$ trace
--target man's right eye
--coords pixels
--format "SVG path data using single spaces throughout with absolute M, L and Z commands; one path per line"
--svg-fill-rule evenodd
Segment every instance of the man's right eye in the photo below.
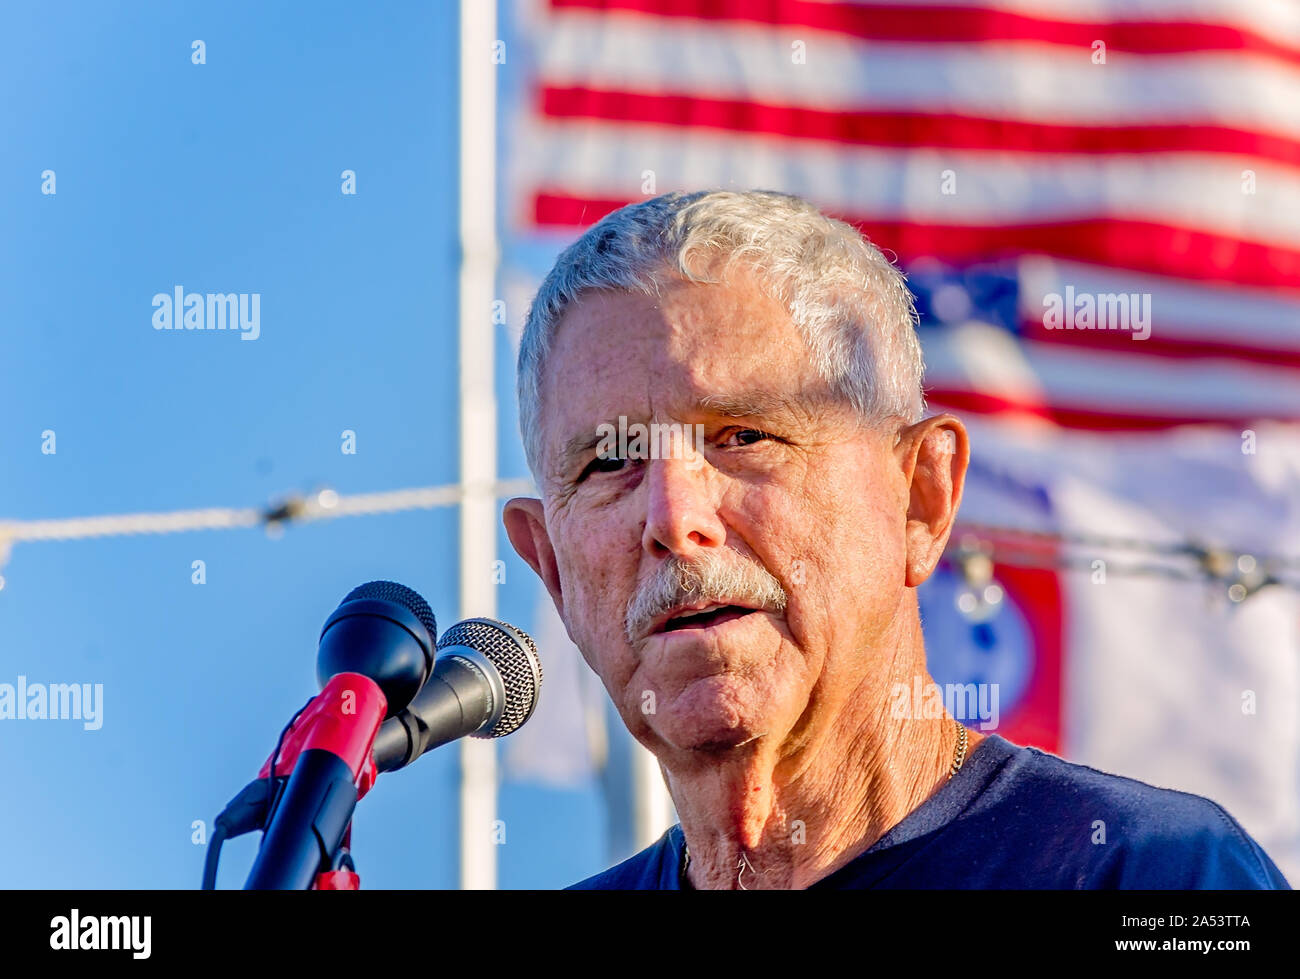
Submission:
M 619 471 L 628 460 L 618 457 L 602 457 L 598 456 L 587 465 L 579 476 L 579 481 L 583 480 L 593 473 L 610 473 Z

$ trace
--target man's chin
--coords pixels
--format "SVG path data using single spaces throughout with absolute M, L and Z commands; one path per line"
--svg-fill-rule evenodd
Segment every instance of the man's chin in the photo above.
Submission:
M 736 677 L 724 675 L 700 679 L 692 683 L 669 706 L 651 719 L 651 726 L 659 737 L 678 750 L 704 752 L 723 752 L 735 750 L 750 744 L 767 733 L 771 726 L 767 712 L 749 702 L 744 689 L 737 689 Z

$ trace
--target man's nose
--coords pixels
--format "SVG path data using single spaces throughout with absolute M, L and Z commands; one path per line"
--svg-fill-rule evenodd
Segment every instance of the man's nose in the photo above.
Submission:
M 647 460 L 645 478 L 648 492 L 646 521 L 643 536 L 643 546 L 650 555 L 661 558 L 671 555 L 688 561 L 698 549 L 722 546 L 726 539 L 726 529 L 720 517 L 707 466 L 689 464 L 685 458 L 662 458 Z

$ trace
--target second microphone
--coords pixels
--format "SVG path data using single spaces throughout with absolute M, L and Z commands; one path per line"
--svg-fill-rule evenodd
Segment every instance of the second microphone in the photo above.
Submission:
M 529 718 L 535 708 L 542 680 L 542 669 L 535 645 L 527 634 L 505 623 L 490 618 L 475 618 L 456 623 L 439 639 L 433 673 L 405 710 L 384 722 L 374 742 L 373 757 L 379 772 L 392 771 L 406 766 L 427 751 L 465 736 L 496 738 L 513 732 Z

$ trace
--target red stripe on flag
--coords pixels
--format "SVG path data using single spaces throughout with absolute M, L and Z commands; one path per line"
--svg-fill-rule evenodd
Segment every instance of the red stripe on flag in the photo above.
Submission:
M 1118 218 L 1102 218 L 1006 226 L 920 224 L 913 222 L 876 220 L 840 215 L 860 228 L 872 241 L 906 259 L 928 256 L 958 263 L 1029 253 L 1202 281 L 1229 283 L 1292 291 L 1300 298 L 1300 250 L 1265 243 L 1244 241 L 1199 230 Z M 556 192 L 538 192 L 533 199 L 533 219 L 538 225 L 552 227 L 584 227 L 631 201 L 624 199 L 583 198 Z
M 1024 339 L 1066 346 L 1086 347 L 1090 350 L 1179 360 L 1217 358 L 1300 370 L 1300 349 L 1249 345 L 1223 340 L 1212 340 L 1196 337 L 1163 335 L 1160 320 L 1154 319 L 1151 325 L 1151 334 L 1144 340 L 1135 340 L 1128 331 L 1047 329 L 1041 321 L 1026 320 L 1021 323 L 1021 334 Z M 1297 309 L 1297 320 L 1300 327 L 1300 309 Z M 1225 333 L 1231 328 L 1224 326 Z
M 1195 229 L 1117 218 L 1098 218 L 1028 225 L 986 226 L 925 225 L 894 221 L 853 220 L 870 238 L 905 256 L 932 256 L 956 262 L 1027 252 L 1190 279 L 1294 290 L 1300 290 L 1300 250 L 1240 240 Z
M 975 414 L 1005 414 L 1034 415 L 1066 428 L 1100 431 L 1159 431 L 1186 424 L 1204 424 L 1225 426 L 1238 430 L 1249 428 L 1253 423 L 1266 419 L 1300 421 L 1290 416 L 1247 416 L 1209 413 L 1157 414 L 1140 405 L 1126 406 L 1125 410 L 1108 410 L 1051 403 L 1029 407 L 1015 400 L 967 389 L 933 388 L 925 392 L 930 407 Z
M 1094 41 L 1103 40 L 1109 49 L 1144 54 L 1198 53 L 1208 51 L 1237 51 L 1300 64 L 1300 49 L 1238 26 L 1187 21 L 1128 21 L 1088 22 L 1040 18 L 1001 9 L 937 5 L 931 6 L 840 4 L 807 0 L 549 0 L 553 9 L 632 13 L 664 18 L 703 21 L 727 21 L 833 32 L 876 41 L 953 43 L 1034 42 L 1090 49 Z
M 629 203 L 628 199 L 605 199 L 583 198 L 557 193 L 536 193 L 533 200 L 533 221 L 541 227 L 584 227 L 594 223 L 606 215 Z
M 1300 141 L 1277 135 L 1210 125 L 1070 125 L 939 113 L 820 109 L 738 100 L 579 87 L 544 86 L 541 90 L 541 115 L 557 119 L 584 119 L 764 134 L 848 144 L 910 148 L 931 147 L 1045 153 L 1085 153 L 1200 152 L 1254 156 L 1300 167 Z

